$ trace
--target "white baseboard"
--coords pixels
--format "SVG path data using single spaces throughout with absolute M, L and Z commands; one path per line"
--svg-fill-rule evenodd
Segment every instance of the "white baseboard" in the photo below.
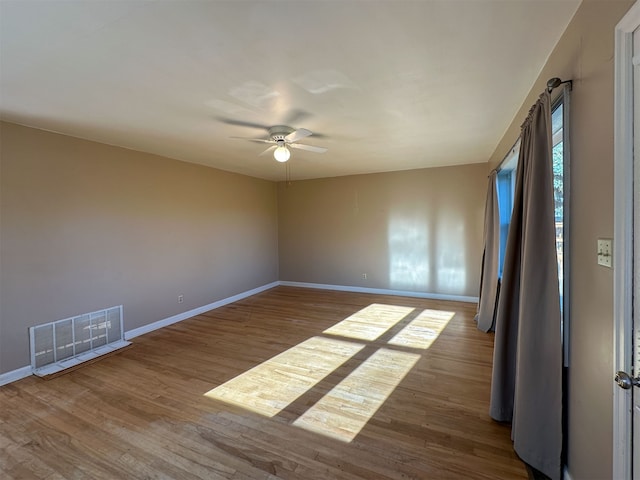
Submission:
M 192 317 L 251 296 L 280 285 L 287 286 L 364 293 L 404 296 L 440 300 L 448 300 L 473 303 L 478 303 L 478 298 L 474 297 L 395 290 L 360 287 L 285 281 L 276 281 L 236 295 L 157 321 L 125 332 L 125 341 L 136 337 L 173 324 Z M 0 386 L 28 377 L 32 374 L 31 366 L 26 366 L 0 375 Z M 565 479 L 571 479 L 565 467 Z
M 278 286 L 279 282 L 276 281 L 256 288 L 212 303 L 148 324 L 125 332 L 125 339 L 129 340 L 136 337 L 173 324 L 203 313 L 237 301 L 262 292 L 271 288 Z
M 322 284 L 300 282 L 280 281 L 278 285 L 286 286 L 321 289 L 361 293 L 365 293 L 389 295 L 412 297 L 439 300 L 446 300 L 473 303 L 478 303 L 478 297 L 452 295 L 432 293 L 428 293 L 409 291 L 396 290 L 349 286 Z
M 240 300 L 280 285 L 277 281 L 256 288 L 212 303 L 186 312 L 181 313 L 153 323 L 134 329 L 125 332 L 125 339 L 129 340 L 136 337 L 200 314 Z M 14 382 L 32 375 L 32 370 L 31 366 L 26 366 L 0 375 L 0 386 Z
M 32 371 L 31 366 L 26 366 L 0 375 L 0 386 L 2 386 L 19 380 L 27 377 L 31 375 Z

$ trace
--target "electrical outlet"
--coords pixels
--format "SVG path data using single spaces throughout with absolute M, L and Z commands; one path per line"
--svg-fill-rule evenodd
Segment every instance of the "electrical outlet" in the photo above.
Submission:
M 178 295 L 178 303 L 183 303 L 184 299 L 184 295 L 183 294 L 179 294 L 181 295 Z
M 598 264 L 606 267 L 611 268 L 612 266 L 612 259 L 613 255 L 612 246 L 612 239 L 597 239 L 597 254 Z
M 367 278 L 367 273 L 362 273 L 362 279 L 366 280 Z

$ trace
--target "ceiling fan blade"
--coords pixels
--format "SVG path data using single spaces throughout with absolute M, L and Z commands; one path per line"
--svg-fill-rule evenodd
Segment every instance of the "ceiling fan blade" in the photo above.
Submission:
M 311 114 L 303 110 L 298 109 L 294 109 L 289 112 L 287 116 L 283 121 L 283 125 L 293 125 L 301 123 L 304 120 L 311 116 Z
M 296 142 L 301 139 L 309 136 L 313 133 L 307 129 L 301 128 L 289 134 L 285 137 L 285 141 L 288 143 L 292 143 Z
M 265 139 L 251 138 L 235 136 L 228 137 L 230 138 L 237 139 L 241 139 L 258 143 L 275 143 L 273 140 L 269 139 Z
M 258 156 L 262 156 L 267 154 L 271 152 L 277 148 L 277 145 L 274 145 L 268 148 L 258 155 Z
M 330 138 L 329 136 L 321 133 L 315 132 L 313 132 L 313 134 L 314 138 L 323 139 Z
M 266 125 L 238 120 L 231 119 L 222 117 L 215 117 L 220 121 L 227 124 L 237 126 L 247 127 L 259 129 L 266 130 L 268 131 L 270 127 Z
M 328 149 L 323 147 L 319 147 L 310 145 L 300 144 L 288 144 L 288 147 L 304 150 L 316 153 L 325 153 Z

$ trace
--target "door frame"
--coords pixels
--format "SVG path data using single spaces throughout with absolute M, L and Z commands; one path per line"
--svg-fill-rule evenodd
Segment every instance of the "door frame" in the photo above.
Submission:
M 640 1 L 636 1 L 615 28 L 615 94 L 614 117 L 614 242 L 613 249 L 614 281 L 614 334 L 612 379 L 617 371 L 631 372 L 633 360 L 632 326 L 633 272 L 633 205 L 634 201 L 633 180 L 633 72 L 632 62 L 633 42 L 633 32 L 640 27 Z M 612 382 L 613 394 L 613 479 L 631 479 L 633 454 L 632 441 L 632 391 L 622 389 Z

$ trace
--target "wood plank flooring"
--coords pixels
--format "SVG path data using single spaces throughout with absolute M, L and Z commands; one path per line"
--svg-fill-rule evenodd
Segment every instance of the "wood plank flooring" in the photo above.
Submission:
M 279 287 L 135 339 L 132 348 L 49 381 L 31 377 L 0 388 L 0 479 L 26 479 L 332 479 L 527 479 L 524 467 L 512 451 L 509 427 L 493 422 L 488 415 L 493 336 L 479 332 L 473 321 L 475 306 L 462 303 L 284 287 Z

